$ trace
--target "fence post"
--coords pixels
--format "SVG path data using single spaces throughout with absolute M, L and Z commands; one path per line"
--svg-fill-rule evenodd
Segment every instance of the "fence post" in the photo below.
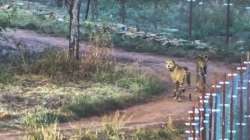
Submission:
M 250 98 L 250 68 L 249 66 L 250 62 L 249 58 L 250 60 L 250 54 L 248 51 L 247 56 L 247 64 L 246 62 L 247 66 L 247 104 L 246 102 L 247 106 L 247 112 L 246 116 L 247 120 L 247 132 L 249 132 L 250 132 L 250 100 L 249 102 Z M 250 134 L 248 133 L 247 133 L 247 137 L 245 137 L 249 140 L 250 138 Z
M 201 133 L 201 137 L 200 135 L 201 140 L 206 140 L 205 135 L 206 137 L 206 132 L 205 121 L 204 123 L 205 119 L 205 111 L 206 113 L 205 106 L 205 101 L 204 103 L 205 97 L 205 93 L 203 93 L 201 97 L 201 101 L 200 104 L 201 102 L 200 110 L 201 108 L 200 112 L 201 110 L 200 118 L 201 122 L 200 120 L 201 124 L 201 130 L 202 128 Z
M 210 89 L 210 93 L 203 93 L 199 99 L 199 103 L 193 106 L 190 116 L 190 132 L 189 139 L 196 140 L 227 140 L 225 139 L 234 140 L 250 140 L 250 85 L 250 60 L 241 64 L 237 69 L 238 73 L 234 73 L 224 74 L 223 81 L 212 85 Z
M 228 75 L 231 77 L 231 91 L 230 100 L 231 98 L 230 105 L 230 140 L 233 140 L 233 135 L 234 127 L 233 123 L 234 125 L 234 105 L 233 107 L 234 103 L 234 74 L 233 73 Z
M 217 129 L 220 129 L 216 126 L 218 125 L 217 119 L 219 111 L 218 113 L 218 98 L 216 97 L 220 96 L 218 94 L 218 88 L 216 83 L 212 88 L 214 89 L 214 92 L 212 93 L 213 99 L 213 107 L 212 112 L 213 120 L 212 118 L 213 122 L 213 133 L 212 137 L 213 135 L 213 140 L 216 140 L 217 138 L 218 132 L 217 134 Z
M 236 68 L 239 70 L 240 74 L 240 83 L 238 87 L 239 93 L 239 121 L 238 125 L 239 129 L 239 140 L 243 140 L 243 121 L 244 117 L 243 112 L 243 89 L 244 91 L 243 82 L 243 74 L 244 68 L 242 63 L 241 62 L 240 67 Z
M 192 133 L 193 131 L 192 136 L 193 140 L 196 140 L 196 133 L 195 124 L 196 126 L 195 121 L 195 106 L 193 106 L 193 111 L 191 115 L 191 121 L 193 122 L 192 125 Z
M 226 139 L 225 138 L 225 134 L 226 128 L 225 130 L 226 125 L 225 127 L 226 121 L 226 82 L 227 78 L 226 80 L 226 74 L 224 74 L 223 86 L 222 91 L 222 108 L 223 106 L 222 115 L 222 140 Z
M 209 98 L 210 102 L 209 100 L 210 111 L 209 122 L 209 140 L 212 140 L 212 113 L 213 103 L 212 92 L 210 92 L 210 100 Z M 212 90 L 211 89 L 211 91 L 212 91 Z

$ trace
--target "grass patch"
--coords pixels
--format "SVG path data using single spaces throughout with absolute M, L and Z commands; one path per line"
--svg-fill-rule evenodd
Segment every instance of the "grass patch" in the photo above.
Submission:
M 13 7 L 7 10 L 0 11 L 0 26 L 4 28 L 8 28 L 6 27 L 13 28 L 28 29 L 37 31 L 38 32 L 50 34 L 54 34 L 60 36 L 67 36 L 68 34 L 68 23 L 66 22 L 61 22 L 54 18 L 48 18 L 44 15 L 33 15 L 35 14 L 31 12 L 33 11 L 26 10 L 18 7 Z
M 134 67 L 117 63 L 111 58 L 101 53 L 98 57 L 93 57 L 93 53 L 98 54 L 103 51 L 98 50 L 98 53 L 90 52 L 79 61 L 70 61 L 66 53 L 66 52 L 51 50 L 45 52 L 39 57 L 24 66 L 21 62 L 20 66 L 15 64 L 11 70 L 12 75 L 15 80 L 13 83 L 10 83 L 0 86 L 0 100 L 0 105 L 4 108 L 17 114 L 17 118 L 9 120 L 26 126 L 39 125 L 45 125 L 57 122 L 63 122 L 93 115 L 99 115 L 106 112 L 124 108 L 134 104 L 142 102 L 153 96 L 156 96 L 164 90 L 162 82 L 157 78 L 151 75 L 141 71 Z
M 45 139 L 48 140 L 58 140 L 58 138 L 61 138 L 71 140 L 125 140 L 182 140 L 184 135 L 184 132 L 182 128 L 180 128 L 168 123 L 166 123 L 166 125 L 161 128 L 149 129 L 140 129 L 127 132 L 121 129 L 125 126 L 124 125 L 128 118 L 125 116 L 123 116 L 118 113 L 116 113 L 113 117 L 107 118 L 109 117 L 104 117 L 103 120 L 103 127 L 95 131 L 86 129 L 82 129 L 73 131 L 70 135 L 65 135 L 59 131 L 56 124 L 46 127 L 42 126 L 38 127 L 34 127 L 32 130 L 28 129 L 28 135 L 24 137 L 33 138 L 32 140 L 39 140 L 44 139 L 48 136 L 48 131 L 52 139 Z
M 70 111 L 78 117 L 86 117 L 92 115 L 96 115 L 112 110 L 129 106 L 135 103 L 138 103 L 143 101 L 150 97 L 155 96 L 160 93 L 164 90 L 163 85 L 157 79 L 152 77 L 148 77 L 145 75 L 142 76 L 135 72 L 132 74 L 126 73 L 121 77 L 115 77 L 118 78 L 114 81 L 108 81 L 109 84 L 98 84 L 93 87 L 86 90 L 87 95 L 75 96 L 72 100 L 70 104 L 65 107 L 65 109 Z
M 24 139 L 29 140 L 63 140 L 64 138 L 63 136 L 58 130 L 57 124 L 53 124 L 55 125 L 43 126 L 34 126 L 28 129 L 27 132 L 30 134 L 26 136 L 25 135 Z
M 25 126 L 29 126 L 30 127 L 36 125 L 45 125 L 55 123 L 65 122 L 67 121 L 67 117 L 65 115 L 61 114 L 58 112 L 45 109 L 42 109 L 38 110 L 32 113 L 28 113 L 22 118 L 22 122 L 23 122 Z
M 14 73 L 10 70 L 8 66 L 6 68 L 6 64 L 4 67 L 4 65 L 0 65 L 0 83 L 5 84 L 13 83 L 15 79 L 14 77 Z

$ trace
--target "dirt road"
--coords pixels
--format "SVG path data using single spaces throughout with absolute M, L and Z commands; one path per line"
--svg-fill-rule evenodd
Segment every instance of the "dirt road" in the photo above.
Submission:
M 149 54 L 143 53 L 128 52 L 118 49 L 114 49 L 113 54 L 117 59 L 125 62 L 138 65 L 146 71 L 150 72 L 154 74 L 163 80 L 168 88 L 162 96 L 151 101 L 147 103 L 134 106 L 123 110 L 119 110 L 122 115 L 129 116 L 129 120 L 126 121 L 126 126 L 130 128 L 141 127 L 146 127 L 151 125 L 160 124 L 166 121 L 169 116 L 175 121 L 182 121 L 187 119 L 187 111 L 191 108 L 194 103 L 189 101 L 177 102 L 170 98 L 172 89 L 171 87 L 173 87 L 169 77 L 169 73 L 166 71 L 164 62 L 167 57 Z M 39 34 L 32 31 L 24 30 L 17 30 L 15 31 L 7 32 L 6 34 L 17 42 L 21 41 L 23 45 L 29 49 L 36 50 L 41 50 L 48 47 L 58 47 L 62 48 L 67 49 L 68 43 L 67 39 L 60 37 L 53 37 L 46 35 Z M 63 130 L 67 130 L 81 128 L 93 128 L 101 126 L 102 116 L 94 116 L 96 117 L 85 118 L 79 121 L 62 124 L 59 126 Z M 231 70 L 231 68 L 227 65 L 220 62 L 209 62 L 208 67 L 208 81 L 211 82 L 213 78 L 220 79 L 219 74 L 220 75 Z M 195 65 L 194 60 L 189 60 L 182 58 L 171 58 L 176 60 L 178 64 L 188 67 L 193 74 L 195 71 Z M 12 131 L 7 133 L 0 133 L 0 139 L 6 138 L 11 139 L 17 139 L 17 137 Z M 81 42 L 81 48 L 86 48 L 91 45 L 85 42 Z M 189 88 L 188 92 L 194 92 L 193 88 Z M 109 116 L 112 117 L 113 113 L 110 113 Z M 192 81 L 194 81 L 194 77 L 193 75 Z

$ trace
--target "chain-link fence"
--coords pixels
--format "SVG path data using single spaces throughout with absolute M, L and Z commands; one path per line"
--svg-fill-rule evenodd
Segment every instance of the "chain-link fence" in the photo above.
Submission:
M 193 110 L 188 112 L 190 115 L 189 120 L 186 124 L 189 128 L 186 132 L 188 140 L 250 140 L 250 134 L 247 132 L 250 132 L 250 104 L 249 100 L 250 94 L 250 62 L 245 62 L 241 66 L 237 67 L 236 72 L 234 73 L 225 74 L 223 81 L 218 82 L 210 87 L 210 93 L 204 93 L 200 98 L 200 102 L 194 106 Z

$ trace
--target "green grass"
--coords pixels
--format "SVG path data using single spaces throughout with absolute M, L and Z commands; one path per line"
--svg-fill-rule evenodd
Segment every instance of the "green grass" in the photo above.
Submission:
M 5 84 L 11 83 L 15 80 L 14 75 L 13 71 L 12 73 L 8 66 L 4 65 L 0 65 L 0 83 Z
M 154 80 L 156 82 L 150 81 L 152 79 L 145 76 L 143 79 L 146 84 L 142 84 L 143 81 L 133 81 L 131 86 L 126 88 L 124 85 L 120 85 L 108 82 L 103 82 L 97 83 L 93 81 L 87 81 L 79 80 L 76 82 L 69 82 L 57 83 L 52 79 L 41 76 L 34 76 L 30 75 L 25 75 L 17 76 L 15 82 L 10 84 L 3 84 L 0 89 L 1 94 L 8 93 L 8 100 L 12 100 L 12 102 L 2 102 L 0 103 L 8 112 L 12 112 L 16 114 L 17 118 L 9 120 L 18 122 L 17 125 L 21 123 L 27 126 L 31 126 L 37 124 L 48 124 L 56 122 L 63 122 L 90 116 L 95 115 L 99 115 L 103 113 L 127 107 L 144 101 L 153 96 L 156 96 L 162 92 L 163 86 L 160 81 Z M 128 75 L 123 75 L 122 80 Z M 5 96 L 0 96 L 4 99 Z M 122 81 L 116 81 L 120 83 Z
M 9 112 L 13 112 L 17 117 L 8 121 L 17 122 L 16 125 L 20 124 L 28 126 L 39 124 L 48 124 L 56 122 L 63 122 L 90 116 L 95 115 L 99 115 L 111 111 L 124 108 L 144 101 L 160 94 L 165 89 L 162 83 L 158 78 L 139 70 L 135 67 L 117 63 L 108 63 L 110 60 L 103 61 L 102 57 L 95 58 L 91 57 L 91 60 L 102 60 L 101 63 L 91 63 L 92 61 L 88 62 L 88 59 L 83 59 L 79 61 L 69 61 L 65 52 L 51 50 L 46 52 L 40 57 L 35 59 L 31 63 L 27 63 L 24 67 L 22 63 L 18 65 L 7 65 L 6 70 L 2 69 L 0 73 L 0 84 L 0 92 L 2 96 L 0 96 L 5 102 L 0 102 L 0 105 Z M 105 67 L 110 67 L 107 69 L 102 69 Z M 16 80 L 9 81 L 11 78 Z M 11 99 L 11 103 L 7 101 Z M 90 70 L 88 65 L 92 68 Z
M 60 112 L 48 110 L 46 109 L 38 109 L 40 110 L 36 110 L 36 111 L 31 113 L 29 112 L 26 114 L 25 115 L 22 119 L 22 123 L 24 123 L 24 125 L 30 127 L 30 126 L 39 125 L 45 125 L 53 123 L 64 122 L 66 122 L 68 118 L 68 116 L 61 114 L 60 113 Z
M 68 24 L 64 22 L 61 22 L 55 19 L 51 18 L 47 18 L 43 16 L 35 15 L 30 11 L 24 9 L 20 9 L 20 8 L 15 7 L 5 11 L 0 11 L 0 26 L 5 28 L 9 27 L 10 28 L 14 28 L 27 29 L 34 30 L 38 32 L 50 34 L 53 34 L 61 36 L 67 36 L 68 32 Z
M 172 124 L 166 123 L 166 125 L 161 128 L 157 128 L 139 129 L 126 132 L 122 129 L 124 126 L 124 121 L 126 121 L 124 116 L 119 115 L 117 112 L 113 118 L 104 118 L 103 127 L 95 131 L 96 130 L 81 129 L 72 131 L 69 135 L 64 135 L 64 133 L 57 130 L 59 130 L 56 123 L 47 127 L 41 126 L 36 126 L 32 128 L 34 129 L 28 129 L 26 139 L 29 138 L 34 138 L 31 140 L 59 140 L 59 138 L 63 138 L 69 140 L 182 140 L 184 135 L 184 133 L 183 128 L 179 127 L 180 126 L 176 127 L 176 126 Z

